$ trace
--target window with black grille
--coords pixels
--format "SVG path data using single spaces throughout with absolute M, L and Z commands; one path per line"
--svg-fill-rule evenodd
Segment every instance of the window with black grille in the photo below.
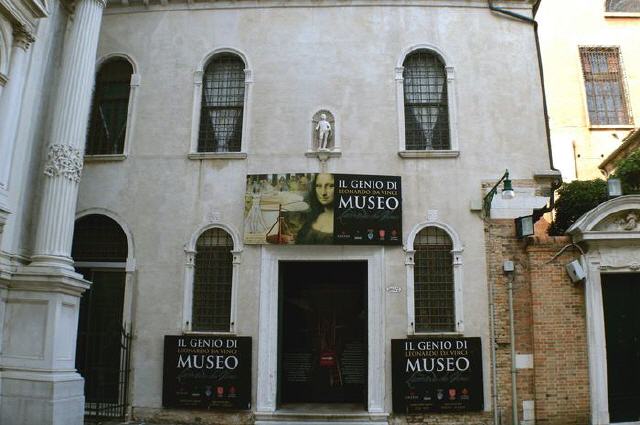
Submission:
M 437 55 L 425 50 L 420 50 L 407 56 L 403 64 L 405 127 L 405 144 L 407 150 L 445 150 L 450 149 L 449 119 L 446 70 L 443 63 Z
M 636 13 L 640 13 L 640 0 L 606 0 L 606 12 L 619 12 Z
M 231 298 L 232 282 L 232 258 L 233 241 L 229 234 L 220 228 L 212 228 L 203 233 L 198 240 L 196 246 L 194 286 L 193 287 L 192 330 L 197 331 L 219 331 L 228 332 L 230 328 Z
M 75 224 L 72 248 L 72 257 L 75 262 L 125 262 L 127 258 L 128 247 L 126 235 L 118 223 L 109 217 L 98 214 L 91 214 L 77 220 Z
M 245 82 L 244 63 L 238 56 L 231 54 L 221 54 L 215 56 L 206 68 L 203 78 L 203 83 L 198 148 L 198 152 L 239 152 L 241 148 Z
M 618 47 L 581 47 L 580 52 L 585 84 L 588 112 L 591 125 L 628 125 L 632 124 L 621 66 L 620 56 Z
M 130 89 L 130 84 L 133 68 L 127 60 L 120 58 L 116 58 L 105 63 L 101 66 L 96 78 L 88 135 L 85 152 L 86 155 L 99 155 L 120 154 L 124 152 L 125 135 L 126 131 Z
M 454 287 L 452 249 L 452 241 L 446 232 L 436 227 L 427 227 L 418 233 L 414 242 L 415 253 L 414 258 L 414 286 L 415 332 L 450 332 L 455 331 Z

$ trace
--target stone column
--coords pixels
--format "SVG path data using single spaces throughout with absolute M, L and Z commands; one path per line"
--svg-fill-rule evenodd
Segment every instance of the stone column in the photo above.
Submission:
M 34 255 L 30 265 L 18 269 L 9 280 L 4 314 L 0 385 L 0 422 L 15 425 L 82 425 L 84 417 L 84 380 L 75 369 L 75 356 L 80 298 L 89 285 L 75 270 L 70 256 L 78 191 L 95 68 L 95 60 L 104 0 L 77 0 L 71 29 L 64 44 L 58 87 L 54 101 L 52 127 L 47 140 L 47 156 L 42 177 L 44 181 Z
M 11 211 L 8 203 L 8 186 L 14 148 L 22 101 L 24 85 L 26 78 L 27 51 L 30 45 L 34 40 L 33 36 L 23 28 L 19 26 L 13 32 L 13 48 L 11 54 L 9 75 L 7 83 L 0 98 L 0 209 L 7 213 Z M 0 217 L 0 234 L 4 220 Z
M 53 111 L 53 121 L 47 148 L 47 157 L 44 170 L 45 178 L 35 249 L 32 266 L 51 266 L 73 269 L 73 263 L 70 257 L 78 189 L 83 163 L 83 155 L 86 137 L 87 123 L 91 102 L 91 96 L 94 79 L 96 53 L 104 0 L 80 0 L 76 6 L 74 24 L 64 48 L 60 81 Z

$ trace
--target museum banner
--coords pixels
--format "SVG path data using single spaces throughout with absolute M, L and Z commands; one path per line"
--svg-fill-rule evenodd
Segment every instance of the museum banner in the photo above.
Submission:
M 166 335 L 164 344 L 163 406 L 168 408 L 249 410 L 251 406 L 251 337 L 233 337 L 209 335 L 205 336 L 189 335 L 176 336 Z
M 471 411 L 482 411 L 484 406 L 481 339 L 479 337 L 467 338 L 434 338 L 392 339 L 392 388 L 393 412 L 402 414 L 423 413 L 440 413 Z
M 244 243 L 249 244 L 313 244 L 372 245 L 402 245 L 402 211 L 401 180 L 400 176 L 390 176 L 314 173 L 279 174 L 248 175 L 245 198 L 244 229 Z

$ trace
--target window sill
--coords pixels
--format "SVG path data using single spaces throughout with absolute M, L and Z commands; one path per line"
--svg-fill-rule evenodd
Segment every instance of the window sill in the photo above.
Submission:
M 122 161 L 127 158 L 127 154 L 98 154 L 94 155 L 84 155 L 84 162 L 103 162 L 118 161 Z
M 454 158 L 459 156 L 460 152 L 457 150 L 426 150 L 422 151 L 414 150 L 403 150 L 398 152 L 398 155 L 403 158 Z
M 408 334 L 408 338 L 432 337 L 436 337 L 440 336 L 445 337 L 453 337 L 451 336 L 459 337 L 463 337 L 465 333 L 454 331 L 450 332 L 415 332 L 411 334 Z
M 185 330 L 181 333 L 184 335 L 195 335 L 216 336 L 237 336 L 236 332 L 232 332 L 226 331 L 228 332 L 220 331 L 189 331 Z
M 605 12 L 604 16 L 606 17 L 604 18 L 640 18 L 640 12 Z
M 618 124 L 614 125 L 591 125 L 589 126 L 589 130 L 594 131 L 601 131 L 622 130 L 632 130 L 635 128 L 633 124 Z
M 341 151 L 338 149 L 332 149 L 334 150 L 316 151 L 309 151 L 305 152 L 305 156 L 308 157 L 314 158 L 318 158 L 322 156 L 330 157 L 334 158 L 335 157 L 341 157 Z
M 242 160 L 247 158 L 247 152 L 193 152 L 188 154 L 188 158 L 194 160 L 217 159 L 238 160 Z

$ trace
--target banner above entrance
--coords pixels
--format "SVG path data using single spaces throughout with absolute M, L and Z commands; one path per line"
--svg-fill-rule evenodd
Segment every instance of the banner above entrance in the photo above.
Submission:
M 244 243 L 249 244 L 332 244 L 355 245 L 402 245 L 402 215 L 401 178 L 397 176 L 385 176 L 315 173 L 279 174 L 248 175 L 245 199 L 244 230 Z

